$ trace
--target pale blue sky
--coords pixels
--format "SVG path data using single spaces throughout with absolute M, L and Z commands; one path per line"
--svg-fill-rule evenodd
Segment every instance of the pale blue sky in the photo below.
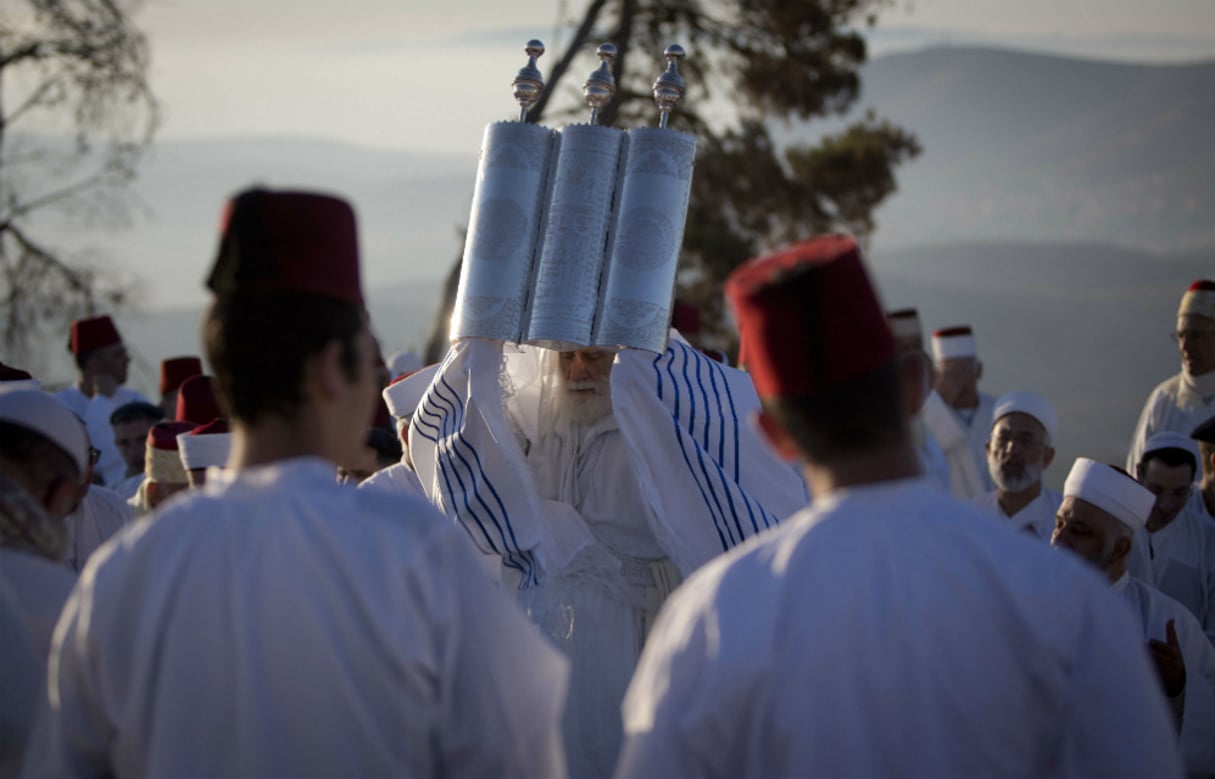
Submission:
M 350 4 L 321 0 L 150 0 L 136 18 L 152 38 L 154 86 L 166 109 L 160 138 L 301 134 L 385 147 L 475 154 L 485 123 L 513 115 L 509 81 L 523 61 L 521 47 L 528 37 L 541 37 L 555 54 L 554 32 L 558 20 L 579 12 L 585 3 L 572 0 L 447 0 L 422 3 L 411 0 L 358 0 Z M 1155 61 L 1215 59 L 1215 0 L 918 0 L 900 3 L 883 14 L 871 41 L 874 54 L 940 43 L 982 43 L 1112 59 Z

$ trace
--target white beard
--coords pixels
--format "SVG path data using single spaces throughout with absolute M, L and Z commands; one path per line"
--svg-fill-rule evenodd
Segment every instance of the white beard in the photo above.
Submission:
M 1003 472 L 998 461 L 989 455 L 988 460 L 989 473 L 999 489 L 1005 492 L 1014 493 L 1023 491 L 1031 487 L 1041 479 L 1043 467 L 1040 463 L 1026 464 L 1020 474 L 1012 475 Z
M 588 427 L 612 413 L 610 386 L 607 382 L 581 381 L 572 382 L 562 381 L 558 383 L 553 409 L 555 428 L 559 429 L 569 426 Z M 576 390 L 591 390 L 581 392 Z

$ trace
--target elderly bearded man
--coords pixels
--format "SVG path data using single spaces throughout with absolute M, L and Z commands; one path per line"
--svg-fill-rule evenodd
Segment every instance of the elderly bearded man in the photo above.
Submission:
M 1050 465 L 1054 458 L 1053 438 L 1057 431 L 1057 416 L 1050 404 L 1043 397 L 1027 392 L 1016 392 L 1003 396 L 996 402 L 993 413 L 994 422 L 986 448 L 988 470 L 998 488 L 972 500 L 973 505 L 1001 517 L 1017 529 L 1027 531 L 1044 541 L 1049 541 L 1054 525 L 1055 514 L 1063 497 L 1042 484 L 1042 473 Z
M 1120 470 L 1082 457 L 1076 461 L 1066 481 L 1051 544 L 1069 550 L 1099 570 L 1109 581 L 1112 589 L 1136 619 L 1180 731 L 1180 747 L 1188 774 L 1208 776 L 1215 772 L 1215 650 L 1206 639 L 1196 619 L 1182 605 L 1155 588 L 1130 575 L 1126 566 L 1155 502 L 1152 494 Z

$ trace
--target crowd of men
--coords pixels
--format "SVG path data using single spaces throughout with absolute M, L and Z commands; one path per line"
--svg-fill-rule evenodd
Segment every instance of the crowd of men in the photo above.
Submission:
M 249 189 L 231 200 L 210 271 L 201 355 L 164 360 L 157 403 L 126 387 L 129 352 L 108 315 L 75 321 L 68 338 L 79 379 L 53 395 L 19 367 L 0 370 L 0 776 L 962 777 L 1215 776 L 1215 282 L 1200 279 L 1183 292 L 1176 318 L 1182 369 L 1148 397 L 1123 468 L 1082 457 L 1069 464 L 1062 494 L 1045 486 L 1061 427 L 1052 404 L 1028 386 L 996 397 L 983 393 L 977 335 L 963 324 L 925 334 L 916 311 L 883 309 L 854 240 L 840 235 L 813 237 L 743 264 L 724 289 L 739 327 L 741 367 L 696 347 L 695 319 L 682 307 L 665 354 L 585 348 L 563 351 L 474 339 L 456 343 L 437 366 L 382 358 L 364 306 L 353 208 L 331 195 Z

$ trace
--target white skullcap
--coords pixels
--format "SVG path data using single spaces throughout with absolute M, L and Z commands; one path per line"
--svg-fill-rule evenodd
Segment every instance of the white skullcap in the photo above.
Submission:
M 199 426 L 188 432 L 177 435 L 178 450 L 183 467 L 187 470 L 201 469 L 213 466 L 223 467 L 227 463 L 231 448 L 233 435 L 228 430 L 228 426 L 220 419 L 207 424 Z
M 1189 437 L 1180 433 L 1168 431 L 1163 431 L 1154 434 L 1147 439 L 1140 460 L 1144 460 L 1149 453 L 1167 449 L 1179 449 L 1188 453 L 1193 459 L 1196 470 L 1200 470 L 1200 464 L 1202 460 L 1196 441 Z
M 387 365 L 391 373 L 394 377 L 404 374 L 408 374 L 418 370 L 424 366 L 422 359 L 413 351 L 399 351 L 392 354 L 387 361 Z
M 0 385 L 0 420 L 35 432 L 52 442 L 71 458 L 83 476 L 88 467 L 88 445 L 84 426 L 77 416 L 61 401 L 46 392 L 22 386 L 12 387 Z M 10 382 L 9 384 L 23 384 L 23 382 Z
M 1040 395 L 1030 392 L 1013 392 L 1001 396 L 996 402 L 993 410 L 992 421 L 993 427 L 998 420 L 1012 413 L 1021 413 L 1031 416 L 1041 424 L 1052 442 L 1056 435 L 1058 426 L 1057 415 L 1050 403 Z
M 438 363 L 395 378 L 391 384 L 381 392 L 391 415 L 399 421 L 411 418 L 438 369 Z
M 934 360 L 974 357 L 978 357 L 977 344 L 971 328 L 967 325 L 934 330 L 931 343 L 931 348 Z
M 887 320 L 895 339 L 922 338 L 922 328 L 918 312 L 919 311 L 913 308 L 892 311 L 887 313 Z
M 1111 466 L 1085 458 L 1077 458 L 1064 484 L 1064 496 L 1080 499 L 1110 514 L 1134 532 L 1145 525 L 1155 503 L 1155 495 L 1132 478 Z

